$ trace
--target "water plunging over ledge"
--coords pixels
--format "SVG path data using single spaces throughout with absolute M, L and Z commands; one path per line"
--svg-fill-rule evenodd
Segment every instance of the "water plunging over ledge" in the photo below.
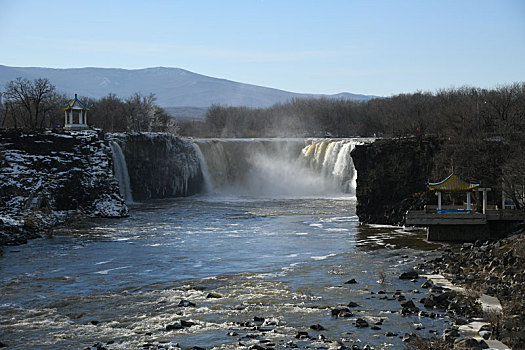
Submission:
M 110 144 L 111 149 L 113 158 L 114 172 L 115 177 L 119 184 L 119 191 L 124 200 L 126 204 L 133 204 L 133 198 L 131 188 L 129 175 L 125 158 L 121 148 L 117 142 L 111 141 Z
M 356 174 L 350 153 L 356 144 L 363 141 L 356 139 L 199 139 L 194 141 L 198 151 L 208 194 L 237 195 L 258 198 L 270 198 L 323 197 L 341 195 L 355 195 L 355 186 Z
M 199 160 L 208 192 L 184 198 L 151 201 L 133 205 L 129 218 L 97 220 L 89 227 L 57 231 L 52 238 L 36 240 L 15 249 L 7 248 L 0 260 L 0 340 L 14 349 L 31 348 L 86 348 L 100 341 L 107 349 L 135 349 L 151 343 L 158 347 L 179 344 L 184 348 L 199 346 L 208 348 L 245 349 L 254 344 L 276 344 L 275 348 L 284 348 L 290 341 L 302 348 L 326 346 L 320 335 L 348 346 L 369 344 L 376 349 L 403 347 L 400 337 L 386 337 L 387 332 L 402 334 L 417 327 L 427 330 L 444 328 L 445 318 L 403 317 L 395 311 L 401 307 L 394 295 L 398 289 L 408 298 L 418 299 L 419 285 L 398 280 L 398 274 L 435 253 L 428 250 L 438 247 L 423 242 L 424 233 L 395 227 L 362 227 L 355 213 L 355 174 L 349 153 L 357 140 L 294 139 L 290 140 L 196 140 L 176 162 L 189 164 L 174 182 L 178 187 L 196 167 L 194 161 Z M 350 301 L 357 303 L 350 317 L 333 317 L 331 310 L 347 306 Z M 363 318 L 371 324 L 381 322 L 380 329 L 356 329 L 356 318 Z M 308 331 L 312 338 L 296 339 L 298 331 Z M 320 323 L 326 330 L 316 332 L 308 327 Z M 354 277 L 358 284 L 344 284 Z M 182 320 L 186 326 L 177 330 Z M 389 298 L 382 298 L 381 289 Z

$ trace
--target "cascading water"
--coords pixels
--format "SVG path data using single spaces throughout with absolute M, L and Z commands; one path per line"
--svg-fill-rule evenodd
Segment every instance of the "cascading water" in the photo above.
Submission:
M 199 160 L 200 166 L 202 172 L 204 183 L 204 192 L 207 193 L 211 192 L 212 188 L 211 189 L 212 183 L 212 182 L 208 167 L 205 159 L 199 147 L 195 144 L 193 144 L 196 154 Z
M 207 188 L 213 193 L 224 195 L 237 195 L 255 197 L 296 197 L 329 196 L 355 193 L 355 184 L 356 174 L 350 153 L 358 141 L 351 139 L 201 139 L 194 142 L 200 152 L 201 166 L 203 170 Z
M 329 178 L 333 182 L 334 186 L 339 187 L 342 192 L 355 194 L 356 180 L 357 174 L 355 170 L 351 156 L 351 152 L 354 148 L 356 144 L 355 140 L 347 139 L 342 140 L 321 140 L 315 141 L 302 149 L 302 155 L 311 167 L 318 170 L 322 174 L 324 178 Z
M 128 172 L 126 161 L 122 150 L 118 143 L 111 141 L 110 144 L 111 149 L 113 158 L 114 170 L 115 177 L 119 184 L 119 191 L 121 195 L 124 199 L 127 204 L 133 203 L 133 199 L 130 182 L 130 178 Z

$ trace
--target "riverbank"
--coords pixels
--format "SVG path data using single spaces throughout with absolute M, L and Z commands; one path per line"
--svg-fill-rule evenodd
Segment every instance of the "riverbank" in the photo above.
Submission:
M 519 232 L 507 238 L 491 242 L 484 242 L 466 243 L 457 251 L 447 250 L 439 258 L 420 264 L 418 268 L 427 271 L 444 275 L 455 285 L 461 286 L 469 290 L 474 294 L 484 294 L 498 298 L 503 306 L 501 315 L 495 312 L 484 315 L 485 320 L 491 323 L 491 327 L 484 333 L 487 338 L 500 340 L 515 350 L 525 348 L 525 274 L 525 230 L 523 226 Z
M 121 217 L 127 215 L 128 209 L 120 195 L 118 184 L 113 176 L 111 151 L 102 134 L 94 130 L 78 132 L 57 131 L 31 132 L 20 130 L 2 130 L 0 134 L 0 246 L 24 244 L 30 239 L 47 235 L 53 227 L 80 220 L 84 217 Z

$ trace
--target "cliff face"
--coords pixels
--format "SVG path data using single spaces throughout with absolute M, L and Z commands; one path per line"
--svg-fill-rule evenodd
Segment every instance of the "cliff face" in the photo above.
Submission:
M 440 143 L 433 139 L 417 139 L 381 139 L 369 144 L 357 145 L 351 154 L 358 175 L 356 192 L 357 202 L 357 214 L 361 222 L 366 223 L 389 224 L 402 224 L 404 220 L 404 215 L 408 209 L 420 209 L 429 201 L 430 197 L 425 185 L 431 177 L 434 157 L 440 149 Z
M 62 133 L 47 132 L 39 133 L 11 130 L 0 132 L 0 245 L 22 243 L 27 238 L 38 236 L 48 228 L 59 223 L 76 214 L 98 217 L 119 217 L 127 215 L 128 210 L 118 192 L 118 184 L 113 176 L 111 152 L 103 136 L 94 131 Z
M 131 134 L 113 134 L 109 137 L 119 144 L 122 149 L 127 166 L 133 198 L 138 201 L 159 198 L 187 196 L 200 192 L 203 186 L 203 178 L 198 156 L 191 142 L 166 133 L 135 133 Z

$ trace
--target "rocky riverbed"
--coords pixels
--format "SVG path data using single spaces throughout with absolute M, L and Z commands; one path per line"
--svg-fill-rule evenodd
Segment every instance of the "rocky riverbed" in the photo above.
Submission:
M 176 314 L 179 318 L 176 322 L 166 324 L 164 328 L 145 332 L 144 340 L 141 346 L 145 349 L 247 349 L 254 350 L 293 349 L 335 349 L 368 350 L 389 348 L 388 341 L 397 338 L 402 339 L 405 349 L 478 349 L 467 339 L 461 339 L 458 326 L 467 323 L 469 319 L 482 316 L 481 307 L 474 296 L 446 290 L 420 278 L 416 271 L 407 271 L 399 276 L 408 290 L 400 289 L 393 291 L 388 288 L 370 292 L 366 299 L 393 304 L 399 303 L 399 310 L 384 310 L 382 317 L 363 316 L 363 306 L 353 301 L 331 305 L 310 305 L 311 308 L 330 316 L 334 321 L 348 324 L 347 331 L 335 337 L 325 335 L 330 327 L 327 323 L 296 325 L 287 324 L 278 317 L 267 318 L 261 315 L 236 322 L 227 322 L 224 331 L 234 342 L 207 348 L 197 346 L 183 347 L 179 343 L 165 341 L 165 336 L 175 333 L 185 332 L 208 326 L 203 322 L 187 316 L 211 300 L 219 301 L 227 296 L 214 292 L 204 292 L 199 300 L 180 299 L 177 305 Z M 382 330 L 389 329 L 393 315 L 414 319 L 419 319 L 422 323 L 415 323 L 411 331 L 397 332 Z M 369 332 L 380 333 L 385 340 L 385 347 L 375 347 L 358 340 L 362 335 Z M 445 329 L 425 328 L 423 319 L 444 319 L 449 319 L 450 326 Z M 96 342 L 85 350 L 107 350 L 114 349 L 115 340 Z M 359 283 L 355 279 L 351 279 L 343 285 L 358 287 Z M 421 286 L 414 287 L 414 283 L 422 283 Z M 100 321 L 92 321 L 96 327 Z
M 451 280 L 454 284 L 471 290 L 473 295 L 481 293 L 496 297 L 500 300 L 503 310 L 503 314 L 485 314 L 484 318 L 493 325 L 484 336 L 502 341 L 513 349 L 525 349 L 525 274 L 525 231 L 523 227 L 520 232 L 502 240 L 470 243 L 463 244 L 459 251 L 446 250 L 441 257 L 421 264 L 419 268 L 428 271 L 441 274 Z

